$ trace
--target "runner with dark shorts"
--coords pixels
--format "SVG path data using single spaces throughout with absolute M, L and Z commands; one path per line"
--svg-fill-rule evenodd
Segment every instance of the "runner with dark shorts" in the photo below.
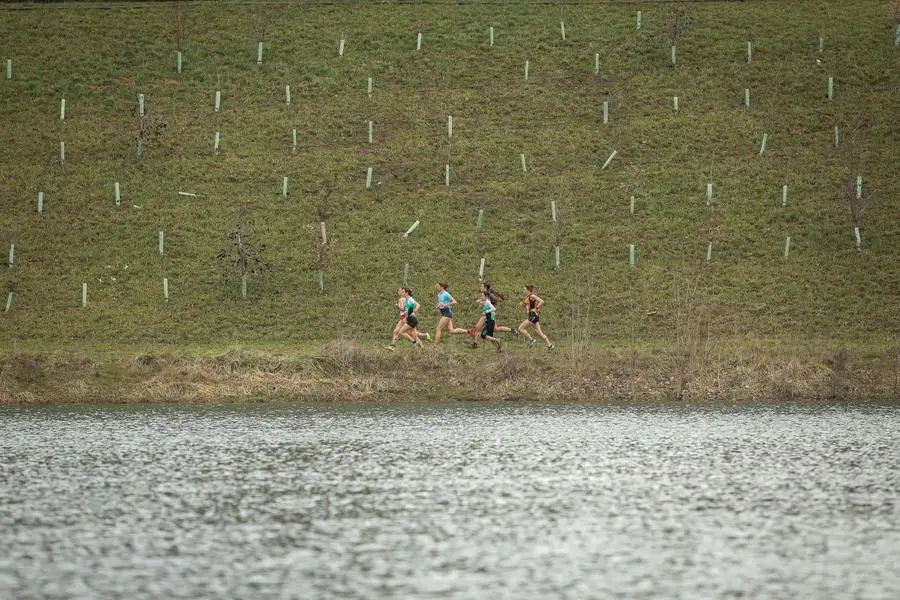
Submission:
M 554 347 L 542 330 L 540 323 L 539 309 L 543 306 L 544 301 L 534 293 L 534 285 L 528 285 L 524 287 L 525 296 L 521 304 L 525 307 L 526 319 L 518 327 L 518 331 L 524 335 L 528 340 L 529 347 L 535 347 L 536 341 L 526 330 L 527 326 L 531 325 L 546 344 L 548 352 L 552 351 Z
M 405 322 L 399 331 L 399 335 L 407 338 L 416 346 L 420 348 L 424 348 L 418 338 L 418 333 L 417 328 L 418 324 L 418 320 L 415 314 L 421 305 L 412 297 L 411 289 L 407 288 L 400 288 L 399 292 L 402 299 L 406 317 Z
M 480 301 L 484 318 L 484 324 L 481 330 L 480 337 L 489 341 L 495 345 L 497 353 L 501 351 L 501 341 L 494 336 L 495 328 L 495 320 L 496 308 L 492 303 L 488 293 L 482 293 Z
M 493 305 L 496 307 L 500 300 L 504 299 L 504 295 L 492 288 L 491 281 L 486 281 L 482 283 L 481 294 L 485 294 Z M 467 331 L 468 335 L 472 338 L 472 348 L 477 347 L 476 336 L 479 331 L 483 328 L 485 317 L 482 313 L 475 327 Z M 497 333 L 508 332 L 514 336 L 518 336 L 518 331 L 504 326 L 497 325 L 496 322 L 494 328 Z
M 445 283 L 437 283 L 435 287 L 437 294 L 437 308 L 441 315 L 435 331 L 434 342 L 430 349 L 433 349 L 436 345 L 440 343 L 441 336 L 441 332 L 445 330 L 452 334 L 464 334 L 468 332 L 462 328 L 455 328 L 452 319 L 452 306 L 456 305 L 456 301 L 448 291 L 448 285 Z
M 391 343 L 387 348 L 394 351 L 396 342 L 400 335 L 401 330 L 406 323 L 406 314 L 405 301 L 403 297 L 403 288 L 398 288 L 397 292 L 398 296 L 396 307 L 399 314 L 399 318 L 393 329 Z M 417 331 L 417 337 L 421 338 L 424 337 L 430 341 L 430 334 Z

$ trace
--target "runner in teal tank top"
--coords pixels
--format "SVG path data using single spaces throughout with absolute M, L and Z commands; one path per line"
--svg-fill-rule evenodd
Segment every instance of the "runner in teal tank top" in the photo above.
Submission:
M 396 336 L 405 337 L 411 341 L 413 345 L 423 349 L 424 347 L 419 340 L 419 332 L 417 331 L 418 321 L 416 314 L 420 305 L 413 297 L 409 288 L 399 288 L 398 293 L 404 313 L 404 322 Z M 389 349 L 393 349 L 393 341 Z
M 491 281 L 486 281 L 482 283 L 480 294 L 486 294 L 491 303 L 496 307 L 500 300 L 504 299 L 503 295 L 492 287 Z M 483 312 L 475 327 L 467 331 L 468 335 L 472 338 L 471 344 L 473 349 L 477 347 L 476 337 L 478 333 L 483 327 L 485 319 Z M 497 333 L 508 332 L 514 336 L 518 336 L 518 330 L 496 324 L 496 318 L 494 328 Z
M 495 345 L 497 353 L 501 351 L 501 344 L 500 340 L 494 337 L 496 308 L 491 301 L 489 294 L 483 292 L 479 301 L 480 302 L 484 319 L 484 325 L 480 333 L 480 337 L 489 341 Z
M 394 350 L 397 339 L 401 336 L 400 332 L 406 322 L 406 314 L 405 299 L 402 297 L 403 293 L 403 288 L 398 288 L 397 292 L 398 296 L 396 305 L 396 309 L 399 314 L 399 318 L 393 329 L 392 334 L 391 342 L 387 349 Z M 430 334 L 417 331 L 417 336 L 420 338 L 425 338 L 430 340 Z

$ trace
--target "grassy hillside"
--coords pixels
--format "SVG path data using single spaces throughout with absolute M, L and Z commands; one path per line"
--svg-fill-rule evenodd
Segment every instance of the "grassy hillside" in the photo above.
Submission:
M 900 80 L 900 48 L 894 47 L 895 18 L 885 1 L 682 3 L 675 68 L 670 61 L 671 5 L 664 3 L 534 3 L 198 4 L 99 8 L 95 5 L 44 6 L 0 12 L 0 54 L 12 60 L 12 78 L 0 80 L 1 242 L 15 244 L 14 264 L 2 270 L 1 331 L 37 348 L 107 343 L 278 344 L 337 337 L 377 339 L 394 324 L 394 292 L 410 264 L 410 286 L 426 307 L 435 281 L 445 279 L 462 302 L 458 321 L 472 321 L 480 258 L 486 261 L 485 277 L 515 297 L 524 283 L 534 283 L 547 302 L 546 328 L 563 342 L 591 338 L 616 343 L 702 337 L 895 341 L 900 328 Z M 219 254 L 236 228 L 256 247 L 259 270 L 249 275 L 248 298 L 241 299 L 240 275 Z M 842 187 L 858 174 L 874 196 L 861 217 L 862 252 L 857 251 Z M 500 322 L 520 318 L 510 302 L 501 306 Z M 323 254 L 320 223 L 324 220 L 330 243 Z M 323 295 L 318 288 L 323 256 L 327 259 Z M 81 308 L 82 282 L 88 283 L 88 307 Z M 258 40 L 264 39 L 263 64 L 256 64 Z M 137 116 L 138 94 L 145 97 L 145 117 Z M 164 257 L 158 253 L 158 231 L 165 231 Z M 417 219 L 421 224 L 406 240 L 400 236 Z M 121 206 L 114 203 L 114 181 L 121 185 Z M 36 214 L 38 192 L 44 192 L 43 215 Z M 828 78 L 834 77 L 834 98 L 826 99 Z M 629 244 L 635 244 L 636 265 L 629 267 Z M 2 312 L 9 290 L 14 293 L 10 312 Z M 218 156 L 212 151 L 216 131 L 222 136 Z M 366 189 L 367 167 L 373 168 L 373 189 Z M 551 222 L 551 200 L 558 205 L 558 222 Z M 169 280 L 170 299 L 163 299 L 163 277 Z M 789 185 L 787 206 L 782 208 L 782 185 Z M 221 91 L 221 111 L 214 111 L 215 91 Z M 184 70 L 175 72 L 179 43 Z

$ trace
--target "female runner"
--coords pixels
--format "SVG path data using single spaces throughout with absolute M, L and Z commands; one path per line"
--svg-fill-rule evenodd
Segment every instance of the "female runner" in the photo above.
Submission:
M 435 287 L 437 294 L 437 308 L 441 315 L 435 331 L 434 341 L 431 347 L 432 348 L 440 343 L 442 330 L 445 330 L 452 334 L 464 334 L 468 332 L 462 328 L 455 328 L 452 319 L 452 307 L 457 303 L 448 290 L 448 285 L 445 283 L 437 283 Z
M 479 302 L 482 308 L 484 326 L 481 330 L 480 335 L 481 339 L 486 339 L 495 345 L 497 352 L 501 352 L 501 341 L 494 336 L 495 328 L 495 320 L 496 308 L 491 301 L 490 294 L 483 292 L 480 298 Z
M 525 307 L 526 318 L 518 327 L 518 331 L 522 333 L 528 340 L 529 347 L 536 346 L 536 340 L 528 333 L 526 329 L 528 325 L 532 325 L 538 335 L 547 345 L 546 347 L 548 352 L 552 351 L 554 347 L 542 330 L 540 323 L 540 318 L 538 312 L 545 302 L 534 293 L 534 285 L 526 285 L 524 288 L 525 296 L 521 304 Z
M 487 296 L 492 305 L 496 307 L 500 300 L 504 299 L 503 294 L 492 288 L 491 281 L 486 281 L 482 283 L 481 293 Z M 477 347 L 476 335 L 483 327 L 486 318 L 483 312 L 476 325 L 473 329 L 467 331 L 468 335 L 472 338 L 472 348 Z M 496 325 L 496 320 L 495 320 L 494 330 L 498 333 L 505 332 L 511 333 L 517 337 L 518 331 L 508 327 Z
M 407 288 L 398 288 L 397 292 L 398 296 L 397 307 L 400 317 L 393 330 L 391 343 L 387 348 L 394 351 L 397 339 L 402 336 L 412 341 L 415 346 L 418 342 L 418 338 L 424 337 L 430 341 L 430 334 L 419 332 L 416 328 L 418 322 L 416 316 L 412 316 L 416 326 L 410 327 L 409 320 L 411 314 L 409 310 L 410 300 L 415 307 L 414 313 L 418 308 L 418 303 L 411 296 L 411 291 Z

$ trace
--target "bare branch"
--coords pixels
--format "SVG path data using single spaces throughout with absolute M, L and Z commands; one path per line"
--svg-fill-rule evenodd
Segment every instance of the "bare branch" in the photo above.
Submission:
M 232 250 L 224 248 L 219 251 L 216 256 L 219 260 L 226 259 L 229 270 L 235 271 L 243 277 L 249 274 L 267 270 L 270 266 L 262 261 L 259 255 L 266 246 L 257 246 L 249 243 L 245 232 L 240 228 L 235 228 L 228 236 Z
M 173 6 L 173 32 L 178 52 L 179 51 L 183 51 L 184 47 L 186 26 L 185 28 L 186 16 L 186 7 L 184 2 L 176 2 Z
M 676 45 L 677 39 L 680 34 L 684 29 L 684 8 L 681 0 L 673 0 L 670 4 L 666 29 L 671 45 Z
M 865 145 L 864 134 L 867 124 L 866 120 L 861 119 L 849 127 L 849 132 L 841 152 L 846 171 L 842 181 L 840 196 L 848 206 L 851 217 L 851 223 L 854 228 L 859 228 L 862 215 L 867 205 L 876 195 L 876 190 L 868 186 L 860 186 L 858 179 L 866 170 L 862 158 L 862 149 Z

